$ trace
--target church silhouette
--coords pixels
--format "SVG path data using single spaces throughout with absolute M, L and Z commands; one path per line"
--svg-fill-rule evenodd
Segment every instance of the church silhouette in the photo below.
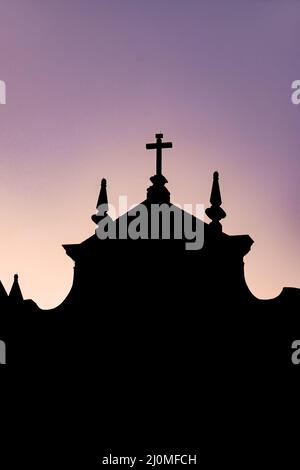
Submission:
M 173 147 L 171 142 L 163 142 L 163 134 L 156 134 L 156 142 L 145 146 L 156 151 L 156 174 L 150 178 L 152 184 L 147 190 L 146 198 L 138 207 L 113 221 L 107 213 L 108 207 L 107 181 L 102 179 L 97 206 L 98 212 L 91 217 L 97 227 L 104 222 L 110 230 L 105 239 L 98 236 L 97 229 L 91 237 L 81 243 L 63 245 L 66 253 L 75 263 L 73 285 L 65 300 L 56 308 L 46 311 L 41 310 L 33 300 L 24 300 L 16 273 L 9 296 L 0 282 L 1 333 L 7 344 L 7 361 L 13 363 L 19 363 L 25 350 L 30 363 L 69 362 L 80 346 L 79 360 L 102 363 L 104 357 L 106 364 L 114 361 L 114 357 L 118 356 L 118 368 L 123 359 L 135 363 L 137 349 L 146 361 L 165 360 L 172 350 L 173 360 L 168 367 L 176 367 L 176 359 L 195 354 L 188 350 L 192 346 L 187 339 L 196 335 L 194 346 L 199 344 L 201 335 L 227 329 L 231 332 L 236 321 L 247 331 L 255 330 L 255 337 L 268 324 L 271 315 L 273 326 L 286 323 L 288 331 L 294 324 L 294 313 L 300 305 L 300 289 L 284 288 L 278 298 L 267 300 L 258 300 L 250 291 L 246 283 L 244 273 L 244 258 L 250 251 L 253 241 L 249 235 L 229 235 L 223 232 L 221 222 L 226 216 L 222 203 L 218 171 L 214 172 L 210 200 L 211 206 L 205 211 L 211 222 L 207 224 L 172 204 L 165 177 L 162 172 L 162 150 Z M 203 233 L 204 241 L 201 249 L 187 251 L 185 235 L 176 236 L 175 219 L 183 221 Z M 147 237 L 128 237 L 130 223 L 137 218 L 137 209 L 147 208 Z M 170 208 L 170 214 L 160 213 L 160 225 L 155 238 L 151 238 L 152 210 L 153 205 Z M 162 226 L 167 216 L 169 217 L 169 236 L 164 238 Z M 185 344 L 183 356 L 178 341 L 179 336 L 181 345 Z M 202 328 L 195 327 L 200 321 Z M 151 346 L 155 341 L 155 352 Z
M 81 243 L 63 245 L 66 253 L 75 262 L 73 285 L 65 300 L 53 310 L 43 311 L 31 300 L 24 300 L 16 273 L 9 296 L 0 283 L 0 333 L 7 346 L 7 364 L 22 370 L 32 385 L 24 403 L 31 403 L 37 416 L 41 411 L 36 402 L 42 376 L 47 376 L 42 413 L 33 433 L 23 432 L 22 462 L 37 458 L 58 464 L 82 463 L 84 468 L 93 468 L 101 455 L 136 455 L 139 449 L 147 449 L 147 453 L 166 453 L 171 449 L 176 453 L 201 450 L 200 458 L 209 462 L 214 469 L 213 462 L 237 459 L 236 448 L 246 455 L 248 460 L 268 462 L 275 445 L 279 449 L 282 432 L 288 427 L 276 422 L 283 399 L 285 413 L 293 413 L 292 403 L 287 405 L 291 391 L 298 387 L 297 368 L 291 361 L 291 346 L 299 330 L 300 289 L 285 288 L 276 299 L 259 300 L 248 289 L 244 275 L 244 259 L 254 243 L 249 235 L 229 235 L 223 232 L 221 222 L 226 215 L 222 203 L 218 172 L 213 173 L 210 207 L 205 210 L 211 222 L 207 224 L 173 205 L 162 170 L 162 148 L 171 148 L 171 143 L 163 143 L 163 134 L 157 134 L 155 143 L 146 146 L 157 151 L 156 169 L 145 199 L 137 208 L 147 208 L 149 236 L 153 224 L 151 208 L 156 205 L 171 208 L 169 237 L 164 237 L 163 222 L 167 212 L 162 213 L 157 237 L 125 237 L 124 232 L 138 216 L 136 210 L 132 210 L 113 221 L 108 214 L 108 189 L 106 180 L 102 179 L 96 213 L 91 217 L 96 226 L 95 234 Z M 201 250 L 186 249 L 187 239 L 177 237 L 175 220 L 182 219 L 205 235 Z M 101 224 L 108 230 L 106 239 L 98 236 Z M 28 407 L 24 423 L 32 419 L 32 408 Z M 265 439 L 266 432 L 272 441 L 272 449 L 268 448 Z M 16 410 L 20 399 L 20 388 L 17 387 Z M 244 434 L 253 429 L 256 434 L 250 438 Z M 37 430 L 47 428 L 46 438 Z

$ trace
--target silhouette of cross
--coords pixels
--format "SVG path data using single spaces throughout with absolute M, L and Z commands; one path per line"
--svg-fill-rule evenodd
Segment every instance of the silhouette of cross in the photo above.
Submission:
M 163 134 L 157 134 L 155 135 L 156 139 L 156 143 L 152 143 L 146 144 L 146 149 L 156 149 L 156 174 L 158 175 L 162 175 L 162 149 L 165 148 L 172 148 L 172 142 L 162 142 Z

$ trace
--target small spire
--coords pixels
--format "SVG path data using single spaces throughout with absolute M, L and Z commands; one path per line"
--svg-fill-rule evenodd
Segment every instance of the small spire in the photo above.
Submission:
M 213 174 L 213 182 L 210 200 L 210 203 L 214 206 L 221 206 L 222 202 L 219 184 L 219 174 L 216 170 Z
M 8 296 L 6 291 L 1 281 L 0 282 L 0 302 L 5 299 L 7 299 Z
M 98 199 L 97 205 L 96 207 L 98 211 L 98 214 L 95 214 L 91 216 L 92 219 L 95 224 L 97 224 L 105 217 L 106 217 L 108 211 L 108 207 L 107 186 L 107 181 L 104 177 L 101 181 L 101 186 Z
M 213 221 L 209 224 L 218 231 L 222 231 L 222 225 L 220 224 L 220 220 L 226 217 L 226 212 L 220 207 L 222 203 L 221 194 L 219 184 L 219 174 L 216 170 L 213 175 L 213 181 L 210 199 L 211 207 L 206 209 L 206 213 L 209 218 Z
M 15 274 L 14 277 L 14 281 L 11 289 L 9 295 L 9 299 L 14 302 L 22 302 L 23 300 L 23 296 L 19 285 L 18 278 L 18 274 Z
M 97 209 L 100 205 L 105 204 L 107 205 L 108 203 L 107 190 L 107 181 L 104 177 L 101 181 L 101 186 L 99 195 L 97 205 Z

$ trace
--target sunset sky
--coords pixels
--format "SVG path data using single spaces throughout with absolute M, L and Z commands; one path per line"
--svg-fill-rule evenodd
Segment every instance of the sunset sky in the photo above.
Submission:
M 43 308 L 54 307 L 64 299 L 72 285 L 73 265 L 61 245 L 65 243 L 78 243 L 94 233 L 95 226 L 90 217 L 95 211 L 101 177 L 107 178 L 110 203 L 118 204 L 118 195 L 128 195 L 130 204 L 142 202 L 155 168 L 154 153 L 145 150 L 145 142 L 152 142 L 156 132 L 163 132 L 166 140 L 172 140 L 174 148 L 165 152 L 163 167 L 173 203 L 203 203 L 208 207 L 213 171 L 219 170 L 223 204 L 227 214 L 222 227 L 228 234 L 249 234 L 255 242 L 245 260 L 246 280 L 253 293 L 260 298 L 276 297 L 284 286 L 300 287 L 300 107 L 291 103 L 291 82 L 300 78 L 300 1 L 293 0 L 0 0 L 0 79 L 5 80 L 7 88 L 7 105 L 0 105 L 0 278 L 9 292 L 14 273 L 18 273 L 24 298 L 32 298 Z

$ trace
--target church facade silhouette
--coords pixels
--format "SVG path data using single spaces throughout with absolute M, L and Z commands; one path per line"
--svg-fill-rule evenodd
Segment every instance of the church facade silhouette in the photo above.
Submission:
M 167 181 L 162 171 L 162 149 L 172 147 L 172 143 L 163 141 L 163 134 L 156 134 L 156 142 L 146 145 L 147 150 L 156 149 L 156 174 L 150 178 L 152 184 L 147 190 L 146 199 L 136 208 L 113 221 L 108 214 L 108 191 L 106 179 L 102 179 L 97 205 L 97 213 L 91 217 L 97 227 L 95 233 L 81 243 L 63 245 L 67 255 L 74 261 L 74 276 L 72 288 L 64 301 L 53 310 L 43 311 L 31 300 L 23 300 L 17 273 L 9 295 L 0 282 L 0 303 L 1 307 L 0 326 L 9 348 L 9 344 L 16 345 L 10 349 L 16 351 L 15 362 L 23 345 L 23 335 L 31 338 L 32 360 L 49 358 L 49 347 L 53 358 L 53 342 L 57 345 L 56 350 L 59 357 L 67 360 L 76 347 L 79 334 L 89 357 L 94 359 L 106 355 L 112 344 L 117 345 L 119 352 L 123 347 L 133 362 L 137 346 L 150 361 L 151 343 L 155 337 L 156 353 L 164 351 L 167 339 L 175 358 L 179 356 L 175 339 L 179 333 L 191 336 L 195 323 L 195 319 L 202 312 L 210 328 L 221 311 L 248 312 L 280 313 L 300 305 L 300 289 L 284 288 L 278 298 L 267 300 L 258 300 L 251 292 L 246 283 L 244 273 L 244 257 L 250 252 L 253 242 L 249 235 L 229 235 L 223 232 L 221 222 L 226 216 L 222 203 L 218 172 L 214 172 L 210 200 L 211 206 L 205 211 L 211 222 L 207 224 L 173 205 L 166 185 Z M 204 240 L 201 250 L 186 250 L 187 239 L 176 235 L 175 220 L 181 220 L 203 233 Z M 166 214 L 162 211 L 157 235 L 153 240 L 150 233 L 153 222 L 151 209 L 154 205 L 169 208 L 169 237 L 164 237 L 162 227 Z M 141 207 L 147 209 L 147 237 L 129 237 L 129 224 L 136 219 Z M 100 225 L 106 226 L 107 236 L 101 240 L 97 231 Z M 114 338 L 112 342 L 102 338 L 102 331 L 113 332 Z M 142 336 L 133 333 L 138 327 Z M 225 319 L 220 318 L 220 326 Z M 10 354 L 13 361 L 14 352 Z M 208 319 L 208 311 L 212 312 Z

